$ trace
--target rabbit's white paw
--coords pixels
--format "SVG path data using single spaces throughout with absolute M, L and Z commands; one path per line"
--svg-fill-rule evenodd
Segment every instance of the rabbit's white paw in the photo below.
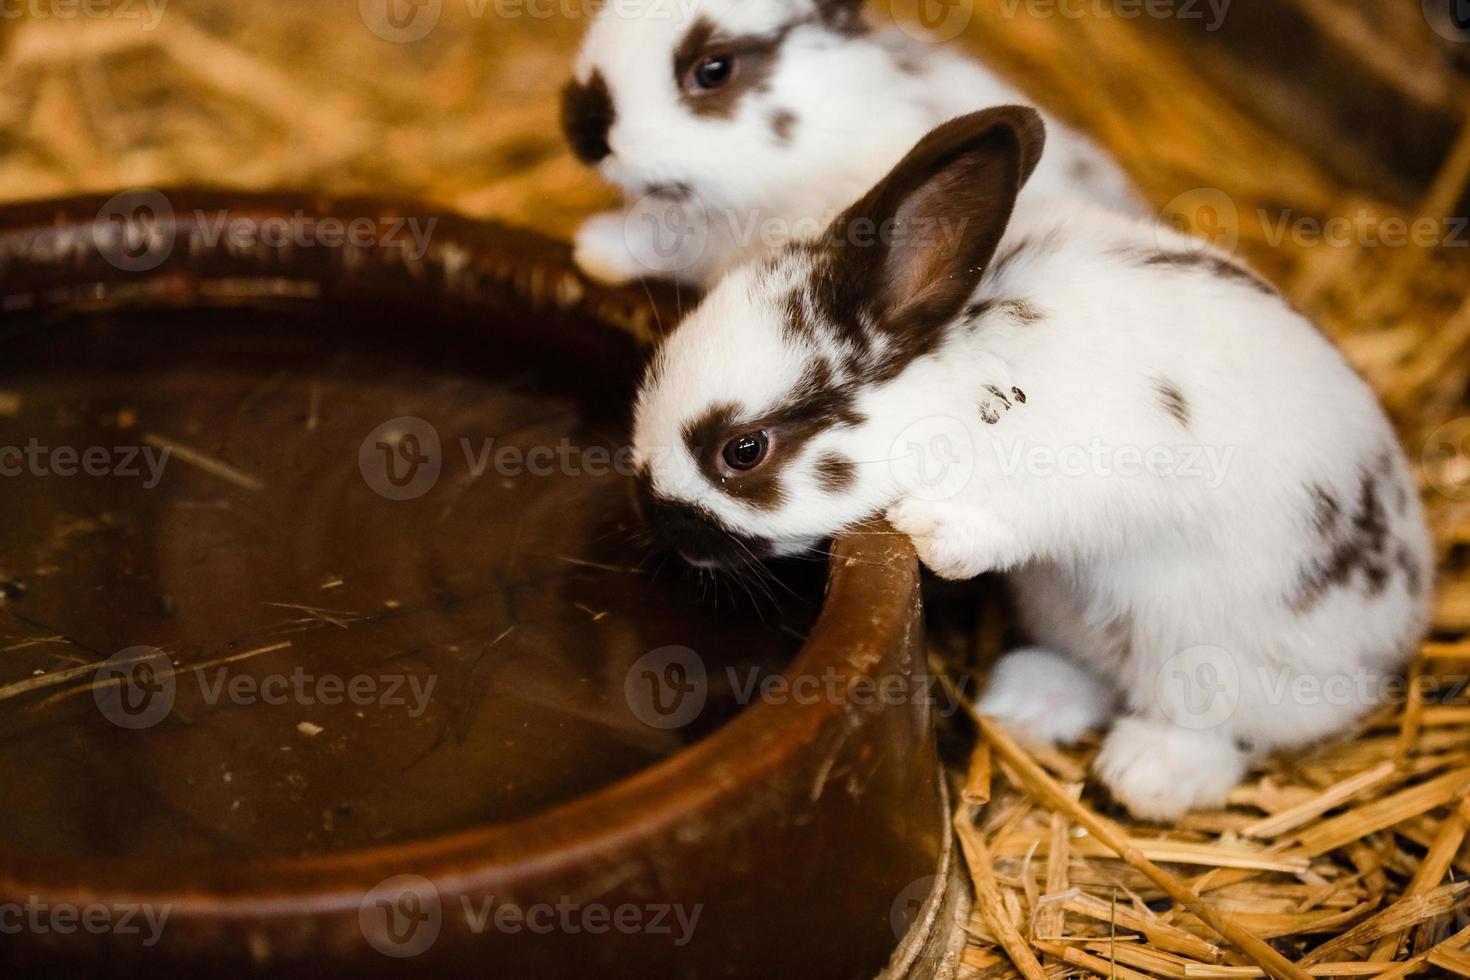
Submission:
M 1086 732 L 1101 727 L 1109 717 L 1115 703 L 1114 698 L 1098 678 L 1070 658 L 1046 649 L 1028 648 L 1014 651 L 1001 658 L 991 673 L 987 687 L 978 704 L 979 711 L 998 720 L 1009 732 L 1024 741 L 1048 744 L 1068 744 L 1076 742 Z
M 1165 722 L 1132 717 L 1119 720 L 1110 732 L 1094 764 L 1094 770 L 1115 797 L 1138 819 L 1172 822 L 1193 809 L 1222 807 L 1229 793 L 1245 774 L 1246 757 L 1226 731 L 1193 731 Z
M 1005 569 L 1022 558 L 1022 543 L 1015 531 L 994 517 L 947 502 L 908 498 L 891 507 L 886 514 L 887 519 L 897 530 L 911 538 L 923 564 L 940 577 L 953 580 L 970 579 L 989 571 Z
M 595 281 L 608 285 L 620 285 L 650 274 L 650 270 L 641 263 L 631 247 L 628 238 L 629 223 L 624 212 L 605 212 L 589 218 L 577 231 L 574 241 L 574 262 L 583 273 Z

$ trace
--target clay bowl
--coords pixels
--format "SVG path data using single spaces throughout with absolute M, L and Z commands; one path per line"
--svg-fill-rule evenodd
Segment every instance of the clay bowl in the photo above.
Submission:
M 832 561 L 784 569 L 750 594 L 657 564 L 639 542 L 624 454 L 627 405 L 648 344 L 677 311 L 652 290 L 601 291 L 571 272 L 564 247 L 534 236 L 414 207 L 361 200 L 155 191 L 9 208 L 0 218 L 0 605 L 0 963 L 9 973 L 326 976 L 930 976 L 952 964 L 956 885 L 928 704 L 915 559 L 905 541 L 879 530 L 838 540 Z

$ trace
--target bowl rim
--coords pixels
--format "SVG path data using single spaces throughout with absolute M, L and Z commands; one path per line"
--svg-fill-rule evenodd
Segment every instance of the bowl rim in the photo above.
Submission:
M 917 623 L 919 567 L 912 544 L 885 524 L 876 521 L 848 531 L 833 541 L 824 605 L 806 642 L 783 676 L 836 676 L 840 696 L 780 705 L 758 700 L 708 736 L 631 776 L 513 821 L 455 831 L 430 838 L 299 857 L 224 858 L 183 865 L 152 864 L 147 858 L 41 858 L 0 848 L 0 895 L 40 895 L 51 901 L 150 903 L 169 906 L 173 916 L 208 920 L 340 912 L 357 908 L 365 893 L 407 868 L 447 888 L 501 889 L 587 864 L 588 860 L 672 833 L 683 815 L 738 797 L 750 784 L 776 772 L 844 714 L 859 710 L 847 695 L 885 667 L 885 651 L 907 642 Z M 481 298 L 503 303 L 507 297 L 531 310 L 612 325 L 646 346 L 679 317 L 679 300 L 654 286 L 606 290 L 573 271 L 568 246 L 531 232 L 467 218 L 423 204 L 375 199 L 182 188 L 159 192 L 172 206 L 173 234 L 188 234 L 220 213 L 261 217 L 306 213 L 311 221 L 333 216 L 416 216 L 438 220 L 434 250 L 466 254 L 496 288 Z M 109 268 L 94 238 L 100 214 L 123 195 L 91 196 L 0 206 L 0 329 L 15 312 L 32 315 L 43 308 L 85 314 L 135 306 L 184 308 L 251 304 L 250 276 L 236 276 L 237 296 L 201 289 L 202 277 L 176 255 L 146 273 Z M 307 274 L 324 288 L 309 305 L 333 304 L 353 295 L 341 288 L 344 270 L 330 263 Z M 426 305 L 466 299 L 445 294 L 446 277 L 414 274 L 415 297 Z M 5 260 L 34 272 L 66 264 L 60 279 L 40 288 L 19 286 Z M 255 256 L 257 279 L 280 274 L 280 265 Z M 910 676 L 924 673 L 924 664 L 906 664 Z

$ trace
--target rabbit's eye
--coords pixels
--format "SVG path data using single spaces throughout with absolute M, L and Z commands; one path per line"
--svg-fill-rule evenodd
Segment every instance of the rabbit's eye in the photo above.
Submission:
M 700 89 L 709 90 L 717 89 L 729 82 L 734 72 L 735 62 L 733 56 L 719 55 L 705 58 L 695 67 L 692 76 L 695 85 Z
M 737 472 L 746 472 L 754 469 L 764 462 L 769 450 L 769 437 L 764 430 L 739 436 L 729 441 L 723 449 L 722 457 L 726 466 Z

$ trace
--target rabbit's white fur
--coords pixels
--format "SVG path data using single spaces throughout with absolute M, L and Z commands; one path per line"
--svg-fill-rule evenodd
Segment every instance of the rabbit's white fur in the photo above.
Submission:
M 1040 648 L 1017 652 L 999 665 L 980 707 L 1034 737 L 1069 740 L 1122 709 L 1095 766 L 1100 777 L 1137 816 L 1162 819 L 1223 802 L 1253 756 L 1338 734 L 1371 709 L 1428 623 L 1432 579 L 1431 549 L 1418 493 L 1392 430 L 1369 388 L 1311 323 L 1233 260 L 1169 229 L 1086 206 L 1020 207 L 965 313 L 946 327 L 939 345 L 885 382 L 846 379 L 860 424 L 828 426 L 782 463 L 785 494 L 779 507 L 753 507 L 706 478 L 686 447 L 689 421 L 712 405 L 733 404 L 753 419 L 779 410 L 819 359 L 838 363 L 850 351 L 839 330 L 792 330 L 792 296 L 813 317 L 812 251 L 793 247 L 767 263 L 734 270 L 666 342 L 646 380 L 637 408 L 635 442 L 656 494 L 682 500 L 775 553 L 796 553 L 866 515 L 881 513 L 912 538 L 925 565 L 945 578 L 1007 572 L 1027 630 Z M 838 493 L 822 485 L 817 460 L 832 453 L 856 463 L 850 485 Z M 1170 462 L 1176 471 L 1135 472 L 1134 455 Z M 915 479 L 914 454 L 935 480 Z
M 924 133 L 946 119 L 987 106 L 1024 101 L 1012 87 L 985 67 L 932 41 L 917 39 L 918 28 L 889 26 L 858 32 L 833 26 L 820 15 L 817 0 L 633 0 L 606 6 L 593 22 L 576 62 L 573 78 L 583 84 L 598 72 L 610 91 L 614 119 L 606 135 L 611 153 L 595 165 L 603 177 L 623 190 L 627 207 L 588 219 L 575 238 L 575 259 L 593 278 L 614 283 L 655 275 L 707 286 L 730 267 L 771 252 L 787 239 L 816 233 L 892 166 Z M 732 118 L 702 117 L 684 104 L 673 66 L 676 51 L 694 23 L 702 19 L 716 26 L 718 37 L 779 36 L 785 29 L 773 70 L 762 86 L 743 95 Z M 1049 152 L 1027 190 L 1030 197 L 1080 195 L 1112 207 L 1141 212 L 1144 203 L 1118 166 L 1086 136 L 1050 121 Z M 772 129 L 777 115 L 788 116 L 789 136 L 782 140 Z M 677 201 L 659 191 L 679 187 Z

